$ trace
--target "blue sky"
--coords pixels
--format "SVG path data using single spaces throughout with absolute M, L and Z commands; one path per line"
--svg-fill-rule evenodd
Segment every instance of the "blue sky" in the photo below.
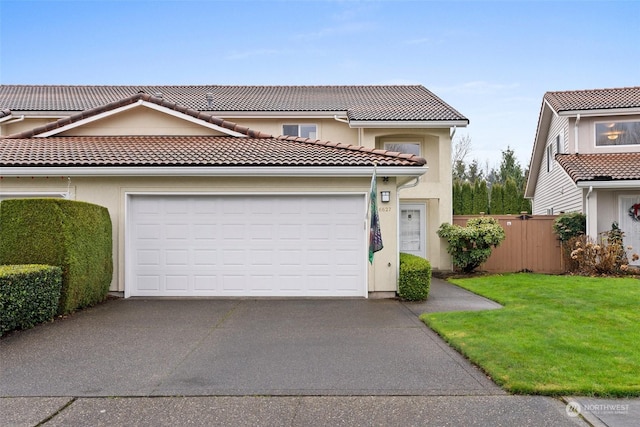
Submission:
M 524 166 L 528 165 L 542 97 L 546 91 L 640 86 L 640 2 L 634 1 L 457 1 L 327 0 L 323 1 L 113 0 L 20 1 L 0 0 L 0 84 L 227 84 L 256 85 L 391 84 L 422 84 L 470 119 L 470 127 L 456 131 L 456 138 L 468 134 L 473 142 L 469 159 L 497 166 L 501 151 L 511 146 Z

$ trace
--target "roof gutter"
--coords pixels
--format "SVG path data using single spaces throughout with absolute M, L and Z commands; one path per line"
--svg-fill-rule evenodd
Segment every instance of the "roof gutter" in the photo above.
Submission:
M 599 189 L 621 189 L 640 188 L 640 180 L 615 180 L 613 181 L 579 181 L 575 183 L 578 188 Z
M 268 167 L 260 166 L 238 167 L 195 167 L 155 166 L 151 167 L 139 166 L 119 166 L 113 167 L 106 166 L 102 167 L 2 167 L 1 177 L 37 177 L 56 176 L 79 177 L 107 177 L 124 176 L 128 177 L 167 176 L 212 177 L 232 176 L 237 177 L 244 176 L 261 177 L 372 177 L 374 166 L 356 167 L 341 167 L 337 166 L 319 167 Z M 377 166 L 377 175 L 401 177 L 418 177 L 426 173 L 428 166 Z
M 560 116 L 575 116 L 581 113 L 584 117 L 595 116 L 608 116 L 627 115 L 631 115 L 640 114 L 640 107 L 631 107 L 629 108 L 618 108 L 604 109 L 582 110 L 569 110 L 559 111 L 558 114 Z
M 468 120 L 437 121 L 381 121 L 371 120 L 367 121 L 357 120 L 351 120 L 348 125 L 352 128 L 412 128 L 441 128 L 462 127 L 466 127 L 468 124 Z

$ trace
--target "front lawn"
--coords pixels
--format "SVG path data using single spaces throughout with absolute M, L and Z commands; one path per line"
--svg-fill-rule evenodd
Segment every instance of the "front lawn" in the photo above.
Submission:
M 421 315 L 421 320 L 438 333 L 455 348 L 488 373 L 496 383 L 513 393 L 555 395 L 640 396 L 640 280 L 633 278 L 596 278 L 573 276 L 553 276 L 524 273 L 449 280 L 453 283 L 505 305 L 502 309 L 477 312 L 429 313 Z

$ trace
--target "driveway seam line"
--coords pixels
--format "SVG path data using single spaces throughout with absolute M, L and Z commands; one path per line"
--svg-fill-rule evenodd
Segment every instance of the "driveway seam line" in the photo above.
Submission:
M 205 339 L 209 337 L 225 323 L 228 318 L 232 315 L 241 304 L 243 300 L 238 300 L 218 321 L 215 325 L 210 328 L 208 333 L 206 334 L 196 343 L 191 348 L 167 373 L 150 391 L 149 394 L 152 395 L 157 392 L 160 387 L 164 384 L 165 380 L 173 374 L 183 362 L 189 358 L 189 356 L 195 352 L 201 346 Z
M 39 427 L 44 425 L 50 421 L 65 410 L 67 408 L 73 404 L 77 399 L 77 397 L 72 397 L 67 403 L 62 406 L 55 412 L 37 424 L 35 427 Z

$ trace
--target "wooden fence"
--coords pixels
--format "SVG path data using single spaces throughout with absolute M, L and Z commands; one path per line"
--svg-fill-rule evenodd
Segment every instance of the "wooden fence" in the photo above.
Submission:
M 500 273 L 526 271 L 541 273 L 555 274 L 564 272 L 562 252 L 560 242 L 552 229 L 553 222 L 558 216 L 542 215 L 537 216 L 503 215 L 497 215 L 493 216 L 505 230 L 506 237 L 499 247 L 494 248 L 490 257 L 478 270 L 494 273 Z M 456 225 L 464 226 L 468 219 L 478 216 L 460 215 L 455 215 L 452 222 Z

